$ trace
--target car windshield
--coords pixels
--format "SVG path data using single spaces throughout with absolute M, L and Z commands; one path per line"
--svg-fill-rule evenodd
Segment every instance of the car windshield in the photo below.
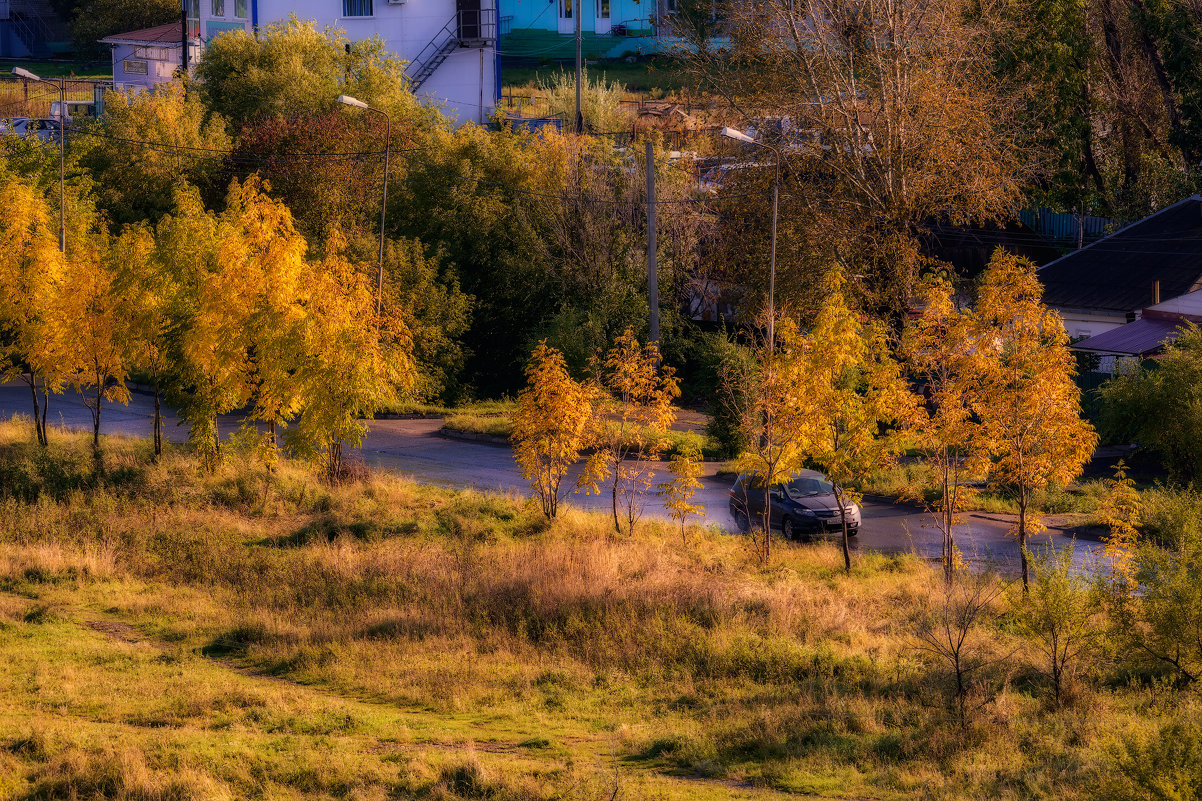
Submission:
M 827 480 L 817 477 L 799 477 L 784 485 L 785 490 L 789 497 L 796 499 L 834 493 L 833 486 Z

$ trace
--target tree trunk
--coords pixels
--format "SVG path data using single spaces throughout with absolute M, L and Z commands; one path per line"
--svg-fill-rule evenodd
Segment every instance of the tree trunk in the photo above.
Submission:
M 1155 77 L 1170 126 L 1178 145 L 1184 164 L 1187 168 L 1191 167 L 1196 161 L 1187 143 L 1187 138 L 1181 112 L 1170 80 L 1165 69 L 1162 56 L 1155 41 L 1147 29 L 1146 17 L 1150 14 L 1143 0 L 1128 0 L 1140 19 L 1137 26 L 1141 46 Z
M 765 485 L 764 498 L 763 527 L 764 545 L 763 550 L 765 563 L 770 559 L 771 537 L 771 490 L 766 481 Z
M 48 447 L 48 437 L 47 420 L 49 401 L 49 391 L 44 381 L 43 386 L 41 408 L 41 420 L 40 424 L 41 438 L 41 444 Z
M 162 428 L 161 407 L 160 392 L 158 383 L 156 379 L 155 385 L 154 400 L 154 453 L 156 460 L 162 456 Z
M 950 482 L 947 475 L 950 465 L 950 461 L 946 461 L 943 480 L 944 552 L 944 564 L 945 580 L 950 584 L 953 579 L 954 567 L 954 542 L 952 530 L 954 512 L 953 499 L 950 494 Z M 945 458 L 950 460 L 950 455 Z
M 1029 569 L 1027 547 L 1026 517 L 1027 507 L 1027 492 L 1026 487 L 1020 486 L 1019 491 L 1019 536 L 1023 592 L 1026 596 L 1029 592 Z
M 96 390 L 95 407 L 93 411 L 93 447 L 94 451 L 99 451 L 99 437 L 103 396 L 103 382 L 98 380 Z
M 28 382 L 31 390 L 34 412 L 33 419 L 35 426 L 35 432 L 37 441 L 39 445 L 44 446 L 47 444 L 43 427 L 38 396 L 36 386 L 36 377 L 31 370 L 28 374 Z
M 851 566 L 849 542 L 846 511 L 846 505 L 842 493 L 836 493 L 836 499 L 840 506 L 840 511 L 842 527 L 842 549 L 845 565 L 845 572 L 850 573 Z
M 620 471 L 620 461 L 615 464 L 614 479 L 611 488 L 611 510 L 616 534 L 621 535 L 620 523 L 617 504 L 618 486 Z

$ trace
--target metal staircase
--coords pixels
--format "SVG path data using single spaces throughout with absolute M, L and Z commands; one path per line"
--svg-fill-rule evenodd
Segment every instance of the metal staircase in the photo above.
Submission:
M 434 36 L 430 41 L 410 62 L 406 72 L 410 79 L 413 91 L 417 92 L 457 48 L 479 48 L 486 47 L 495 42 L 497 37 L 497 19 L 495 5 L 485 0 L 489 7 L 459 10 Z
M 410 63 L 407 69 L 411 82 L 415 94 L 459 45 L 458 28 L 458 15 L 452 17 L 418 55 Z

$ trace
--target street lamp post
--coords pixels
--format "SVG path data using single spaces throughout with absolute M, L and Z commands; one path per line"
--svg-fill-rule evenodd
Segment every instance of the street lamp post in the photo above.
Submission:
M 725 126 L 721 131 L 722 135 L 735 140 L 755 145 L 769 150 L 775 155 L 775 164 L 773 188 L 771 239 L 768 307 L 769 316 L 768 329 L 769 350 L 774 350 L 774 334 L 775 312 L 774 302 L 777 240 L 779 199 L 779 193 L 781 174 L 781 154 L 777 148 L 757 140 L 735 129 Z
M 59 233 L 60 249 L 62 253 L 66 253 L 65 228 L 64 151 L 66 109 L 65 100 L 65 86 L 61 78 L 57 85 L 59 96 L 58 116 L 59 128 L 58 137 L 59 141 L 60 169 L 60 229 Z M 17 67 L 13 69 L 13 74 L 25 79 L 54 86 L 53 82 L 45 80 L 25 69 Z
M 339 103 L 379 114 L 384 118 L 386 126 L 384 176 L 381 205 L 377 289 L 377 319 L 382 314 L 382 288 L 384 273 L 384 253 L 386 210 L 389 170 L 391 130 L 391 123 L 389 115 L 384 111 L 371 107 L 362 101 L 348 95 L 340 95 L 336 98 Z

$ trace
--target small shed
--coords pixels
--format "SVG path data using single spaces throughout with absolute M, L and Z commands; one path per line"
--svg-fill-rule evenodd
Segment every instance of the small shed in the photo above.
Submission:
M 162 25 L 136 31 L 108 36 L 98 41 L 112 46 L 112 57 L 115 89 L 149 90 L 159 83 L 170 81 L 182 67 L 183 22 Z M 189 65 L 194 64 L 199 56 L 201 45 L 200 39 L 192 38 L 189 42 Z
M 1139 319 L 1076 343 L 1072 345 L 1073 349 L 1102 357 L 1102 372 L 1113 372 L 1115 361 L 1125 359 L 1140 359 L 1154 357 L 1163 351 L 1164 347 L 1179 336 L 1181 327 L 1187 323 L 1202 324 L 1202 289 L 1142 309 Z

